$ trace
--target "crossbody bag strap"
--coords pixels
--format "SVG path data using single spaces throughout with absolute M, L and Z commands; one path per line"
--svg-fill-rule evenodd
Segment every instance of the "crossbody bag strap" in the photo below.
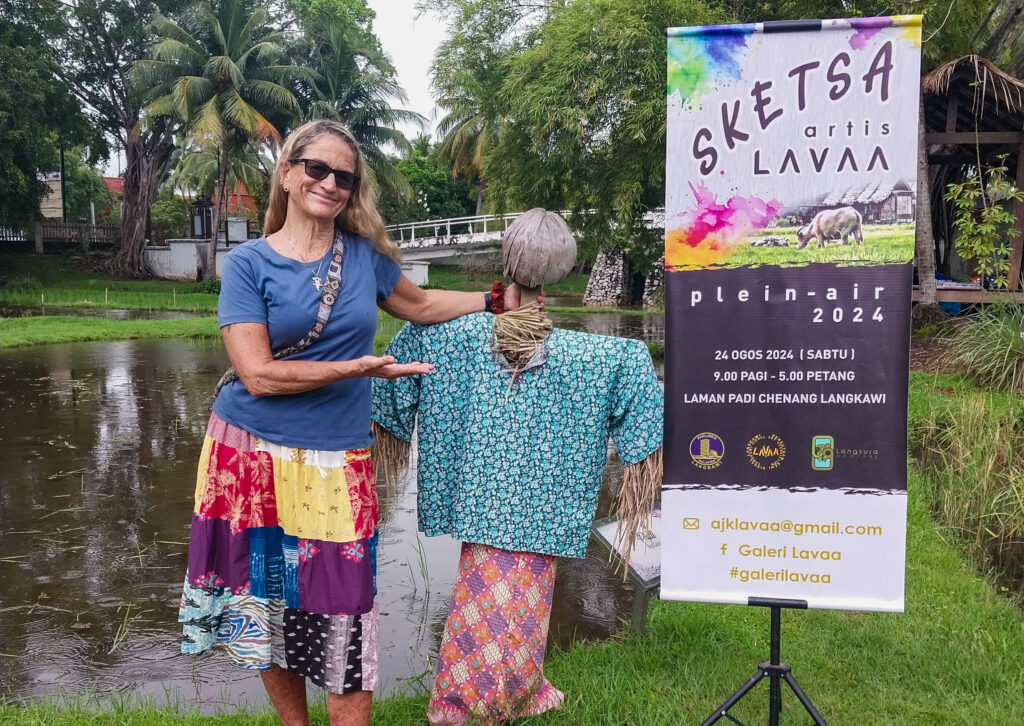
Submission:
M 344 234 L 340 231 L 335 232 L 332 257 L 322 291 L 316 321 L 311 330 L 297 343 L 273 351 L 272 357 L 276 360 L 290 356 L 300 352 L 311 346 L 321 335 L 326 325 L 334 305 L 339 298 L 344 247 Z M 224 386 L 238 379 L 238 375 L 234 367 L 230 367 L 222 376 L 215 387 L 214 398 L 218 395 Z

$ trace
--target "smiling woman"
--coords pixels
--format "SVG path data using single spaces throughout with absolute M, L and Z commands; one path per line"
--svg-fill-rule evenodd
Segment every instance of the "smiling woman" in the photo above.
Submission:
M 200 462 L 190 540 L 188 568 L 179 619 L 183 626 L 183 652 L 198 653 L 220 647 L 240 667 L 260 670 L 270 698 L 285 724 L 308 724 L 305 679 L 325 689 L 331 724 L 368 724 L 372 692 L 377 686 L 377 616 L 374 581 L 378 514 L 373 466 L 370 460 L 370 377 L 393 378 L 431 373 L 433 364 L 415 361 L 396 364 L 394 357 L 372 355 L 378 307 L 403 320 L 429 324 L 484 310 L 484 294 L 419 289 L 401 274 L 398 250 L 389 239 L 365 179 L 363 154 L 351 131 L 337 121 L 317 120 L 298 127 L 286 141 L 273 176 L 263 238 L 236 247 L 225 259 L 217 319 L 233 367 L 220 381 Z

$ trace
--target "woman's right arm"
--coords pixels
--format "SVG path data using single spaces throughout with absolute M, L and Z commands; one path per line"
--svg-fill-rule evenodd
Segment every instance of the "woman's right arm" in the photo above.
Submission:
M 267 328 L 263 323 L 242 322 L 226 325 L 220 329 L 232 365 L 250 394 L 257 397 L 305 392 L 338 380 L 365 376 L 390 379 L 433 372 L 433 364 L 413 362 L 399 365 L 392 356 L 363 356 L 357 359 L 336 361 L 303 361 L 273 360 Z

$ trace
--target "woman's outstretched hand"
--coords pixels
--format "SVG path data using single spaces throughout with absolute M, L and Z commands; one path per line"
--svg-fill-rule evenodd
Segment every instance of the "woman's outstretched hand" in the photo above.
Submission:
M 367 355 L 357 360 L 361 376 L 365 376 L 386 379 L 394 379 L 408 376 L 433 373 L 434 369 L 434 364 L 418 362 L 397 363 L 395 358 L 389 355 L 377 356 Z

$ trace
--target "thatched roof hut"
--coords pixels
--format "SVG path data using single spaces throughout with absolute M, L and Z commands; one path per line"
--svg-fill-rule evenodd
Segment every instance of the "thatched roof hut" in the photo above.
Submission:
M 1000 163 L 1008 168 L 1008 178 L 1015 179 L 1018 189 L 1024 189 L 1024 82 L 1005 73 L 987 59 L 969 54 L 938 67 L 922 79 L 922 87 L 931 195 L 933 228 L 936 245 L 936 267 L 949 275 L 953 256 L 952 211 L 944 199 L 946 187 L 976 173 L 979 162 L 984 167 Z M 1014 206 L 1018 233 L 1012 244 L 1009 277 L 1009 290 L 1021 289 L 1021 265 L 1024 246 L 1024 203 L 1016 202 Z M 941 294 L 939 299 L 969 301 L 981 301 L 987 297 L 983 291 L 962 291 L 956 294 Z

